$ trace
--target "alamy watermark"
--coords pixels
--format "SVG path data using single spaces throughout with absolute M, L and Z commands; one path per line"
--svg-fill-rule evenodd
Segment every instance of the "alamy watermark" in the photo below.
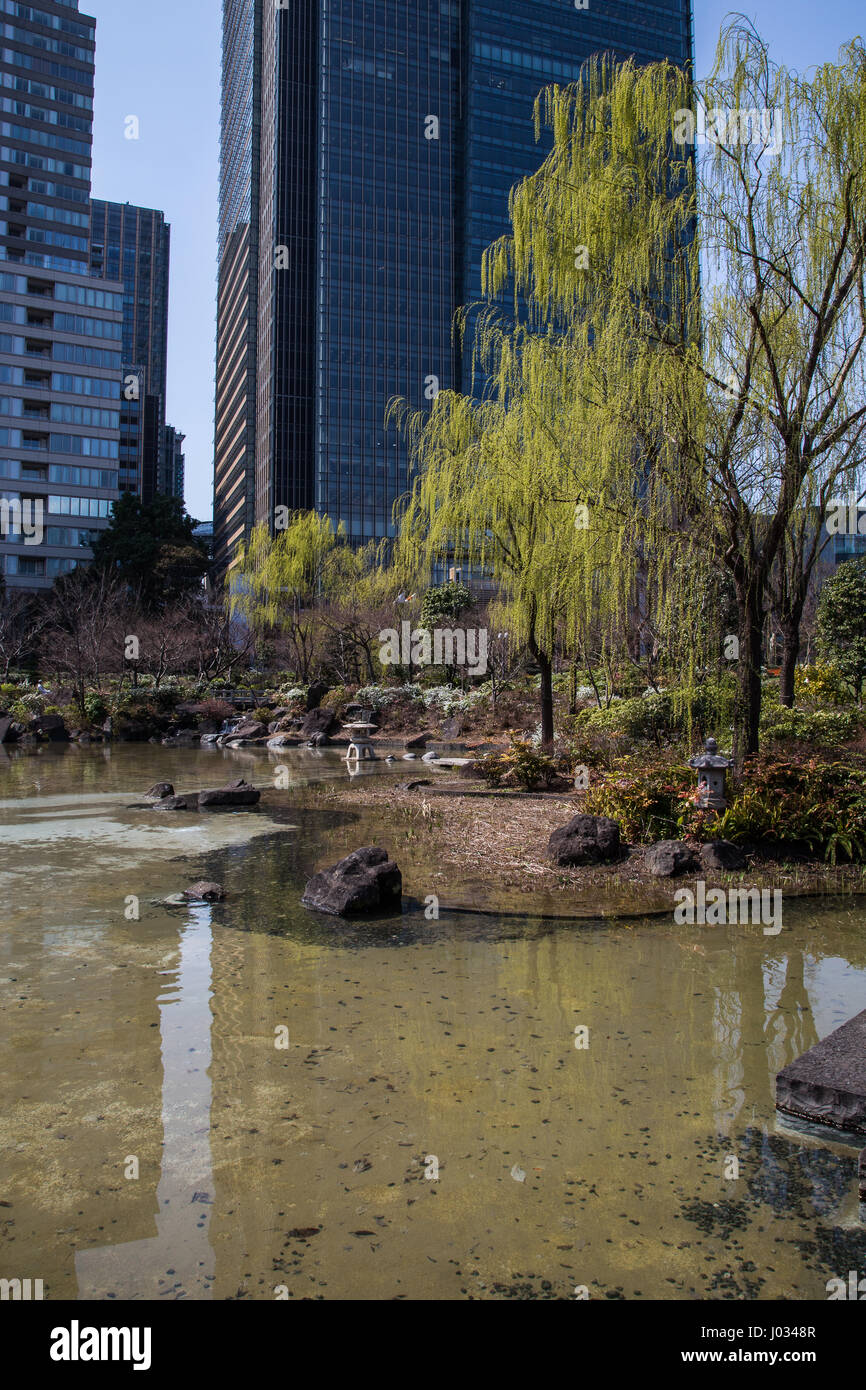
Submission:
M 699 104 L 695 110 L 688 108 L 677 109 L 674 113 L 673 139 L 676 144 L 713 144 L 730 148 L 757 144 L 769 153 L 778 153 L 782 147 L 782 108 L 705 108 Z
M 24 545 L 38 545 L 42 543 L 44 535 L 44 503 L 41 498 L 27 499 L 23 502 L 19 499 L 0 498 L 0 538 L 11 541 L 22 536 Z
M 436 628 L 431 631 L 423 628 L 413 630 L 410 621 L 402 621 L 400 632 L 392 628 L 381 630 L 379 634 L 380 648 L 379 658 L 382 665 L 428 665 L 462 667 L 471 675 L 483 675 L 487 673 L 488 629 L 448 629 Z
M 674 922 L 680 925 L 764 924 L 764 935 L 778 935 L 782 928 L 782 893 L 780 889 L 734 888 L 726 890 L 719 888 L 707 889 L 705 881 L 700 880 L 695 883 L 695 889 L 683 888 L 675 892 Z
M 866 501 L 858 498 L 856 493 L 851 492 L 848 499 L 830 499 L 825 525 L 827 533 L 831 535 L 866 535 Z

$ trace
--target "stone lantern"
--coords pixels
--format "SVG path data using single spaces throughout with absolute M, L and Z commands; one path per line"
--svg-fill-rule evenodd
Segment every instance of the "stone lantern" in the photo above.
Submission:
M 716 739 L 708 738 L 705 743 L 705 752 L 689 759 L 689 766 L 698 771 L 698 805 L 705 809 L 724 810 L 727 805 L 725 794 L 725 771 L 733 765 L 733 759 L 719 754 Z

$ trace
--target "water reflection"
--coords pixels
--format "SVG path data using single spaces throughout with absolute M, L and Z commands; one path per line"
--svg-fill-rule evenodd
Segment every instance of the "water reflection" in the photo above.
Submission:
M 74 1256 L 79 1299 L 131 1299 L 207 1297 L 214 1275 L 214 1255 L 207 1232 L 214 1189 L 211 1148 L 211 907 L 204 905 L 192 908 L 180 934 L 178 968 L 162 973 L 169 978 L 159 999 L 162 1076 L 161 1109 L 163 1141 L 157 1197 L 157 1237 L 82 1251 Z M 125 1159 L 125 1167 L 138 1156 L 133 1152 Z M 130 1149 L 136 1150 L 135 1135 L 130 1134 Z
M 152 812 L 121 814 L 125 797 L 161 779 L 185 786 L 214 784 L 212 755 L 151 748 L 67 753 L 50 762 L 20 759 L 0 785 L 13 892 L 2 904 L 0 1130 L 7 1232 L 0 1277 L 45 1278 L 49 1297 L 272 1298 L 279 1283 L 295 1298 L 566 1298 L 578 1282 L 600 1297 L 823 1298 L 826 1279 L 866 1265 L 866 1245 L 856 1202 L 856 1151 L 837 1139 L 788 1132 L 774 1116 L 774 1073 L 866 1003 L 866 946 L 857 902 L 787 903 L 782 936 L 767 939 L 759 927 L 675 927 L 670 917 L 553 921 L 448 913 L 428 922 L 421 911 L 353 926 L 304 912 L 299 900 L 306 875 L 362 843 L 384 843 L 424 902 L 424 841 L 386 807 L 358 815 L 312 787 L 258 812 L 210 817 L 196 842 L 188 821 L 157 822 L 158 855 L 140 835 Z M 171 913 L 160 900 L 202 876 L 224 884 L 226 902 Z M 347 776 L 334 754 L 285 757 L 293 777 L 312 782 L 311 768 Z M 71 828 L 91 816 L 91 836 L 58 833 L 65 807 Z M 121 1177 L 125 1155 L 141 1157 L 139 1181 Z M 129 893 L 140 897 L 140 921 L 123 919 Z M 576 1024 L 590 1028 L 589 1049 L 574 1048 Z M 425 1155 L 439 1158 L 439 1179 L 425 1179 Z M 275 1027 L 289 1029 L 289 1049 L 274 1048 Z M 738 1158 L 739 1178 L 725 1179 L 727 1156 Z M 36 794 L 23 785 L 36 774 L 45 785 Z

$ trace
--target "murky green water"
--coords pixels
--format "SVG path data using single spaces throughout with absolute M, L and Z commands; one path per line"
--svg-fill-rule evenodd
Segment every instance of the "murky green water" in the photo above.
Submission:
M 461 915 L 426 921 L 423 910 L 361 928 L 315 918 L 298 905 L 305 876 L 360 843 L 383 842 L 400 860 L 411 839 L 396 813 L 342 810 L 322 801 L 315 780 L 347 776 L 337 754 L 280 753 L 293 784 L 254 812 L 175 815 L 126 809 L 157 779 L 187 791 L 242 775 L 264 786 L 274 775 L 267 754 L 123 746 L 13 756 L 0 761 L 0 981 L 3 1039 L 0 1072 L 0 1277 L 44 1279 L 46 1298 L 273 1298 L 280 1287 L 296 1298 L 568 1298 L 583 1284 L 593 1297 L 823 1299 L 828 1278 L 866 1269 L 866 1239 L 856 1203 L 856 1148 L 783 1131 L 773 1113 L 775 1071 L 866 1005 L 866 927 L 863 906 L 786 903 L 782 935 L 766 938 L 759 927 L 679 927 L 667 917 L 573 924 Z M 230 894 L 226 904 L 170 910 L 152 903 L 202 877 L 218 879 Z M 575 1026 L 589 1028 L 589 1048 L 575 1048 Z M 381 763 L 364 775 L 392 776 Z

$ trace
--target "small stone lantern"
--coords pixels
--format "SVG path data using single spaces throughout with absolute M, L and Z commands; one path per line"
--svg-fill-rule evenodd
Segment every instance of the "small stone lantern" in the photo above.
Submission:
M 705 743 L 705 752 L 689 759 L 689 765 L 698 771 L 698 805 L 705 809 L 724 810 L 727 805 L 725 794 L 725 771 L 733 765 L 733 759 L 719 754 L 716 739 L 708 738 Z

